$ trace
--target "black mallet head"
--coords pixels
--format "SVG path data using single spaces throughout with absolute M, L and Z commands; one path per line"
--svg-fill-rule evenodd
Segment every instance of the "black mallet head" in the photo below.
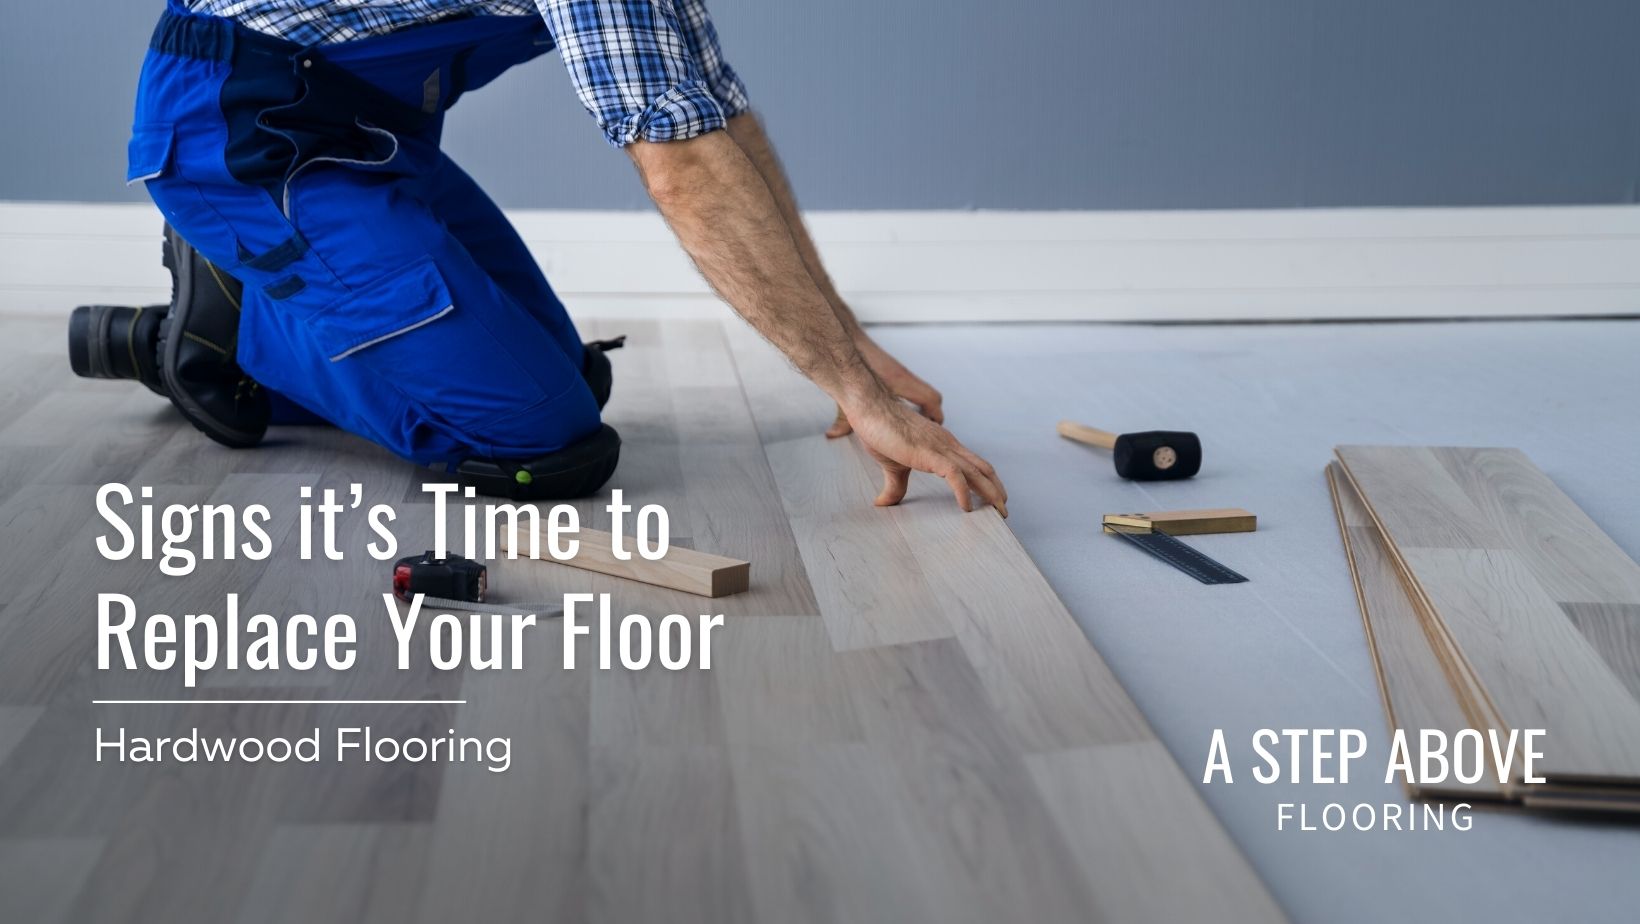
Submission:
M 1113 450 L 1115 471 L 1120 477 L 1142 481 L 1187 479 L 1199 471 L 1202 459 L 1201 444 L 1196 434 L 1189 432 L 1149 431 L 1123 434 L 1117 437 Z

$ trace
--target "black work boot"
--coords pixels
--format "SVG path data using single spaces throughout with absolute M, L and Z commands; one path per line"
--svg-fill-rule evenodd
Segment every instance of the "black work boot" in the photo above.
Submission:
M 267 393 L 238 366 L 236 356 L 242 288 L 239 282 L 207 261 L 167 224 L 163 262 L 173 277 L 172 305 L 159 331 L 158 353 L 160 376 L 173 403 L 188 421 L 210 438 L 233 449 L 256 446 L 264 437 L 272 413 Z
M 76 375 L 87 378 L 136 380 L 161 397 L 170 397 L 159 372 L 157 347 L 159 328 L 169 308 L 166 304 L 136 307 L 93 305 L 76 307 L 70 317 L 68 339 L 71 367 Z
M 612 366 L 605 353 L 623 347 L 626 337 L 622 335 L 614 338 L 592 341 L 585 344 L 582 374 L 584 379 L 595 397 L 598 408 L 602 410 L 610 397 L 612 386 Z

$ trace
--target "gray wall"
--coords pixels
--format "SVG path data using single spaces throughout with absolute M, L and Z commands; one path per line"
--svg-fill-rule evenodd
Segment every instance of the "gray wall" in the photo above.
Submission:
M 1640 4 L 1632 0 L 970 0 L 711 0 L 728 58 L 740 69 L 769 124 L 806 205 L 815 208 L 1193 208 L 1635 202 L 1640 178 Z M 6 0 L 0 60 L 7 118 L 0 136 L 0 199 L 140 199 L 120 184 L 134 75 L 160 0 Z M 508 206 L 638 209 L 646 202 L 625 158 L 607 146 L 575 100 L 556 55 L 534 62 L 462 102 L 453 113 L 448 148 Z

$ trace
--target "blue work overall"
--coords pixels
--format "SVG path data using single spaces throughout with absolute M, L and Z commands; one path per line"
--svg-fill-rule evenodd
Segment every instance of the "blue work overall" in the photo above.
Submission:
M 305 47 L 245 29 L 228 19 L 191 14 L 171 0 L 143 62 L 127 178 L 143 182 L 170 224 L 205 257 L 243 282 L 238 362 L 254 380 L 312 412 L 418 463 L 456 462 L 466 458 L 530 458 L 558 450 L 599 429 L 599 407 L 582 377 L 583 346 L 573 324 L 524 244 L 497 207 L 439 147 L 444 113 L 461 95 L 553 46 L 539 16 L 486 16 L 447 21 L 341 44 Z

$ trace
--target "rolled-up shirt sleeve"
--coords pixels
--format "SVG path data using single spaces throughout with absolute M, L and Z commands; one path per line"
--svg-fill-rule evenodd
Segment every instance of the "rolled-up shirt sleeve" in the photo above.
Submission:
M 749 110 L 750 104 L 746 90 L 739 77 L 724 59 L 715 27 L 702 0 L 678 0 L 679 12 L 685 27 L 685 37 L 691 52 L 703 73 L 710 90 L 728 115 L 732 116 Z
M 744 86 L 722 58 L 715 30 L 701 0 L 536 0 L 582 103 L 598 122 L 610 144 L 620 148 L 637 140 L 662 141 L 682 140 L 723 128 L 728 118 L 749 108 Z

